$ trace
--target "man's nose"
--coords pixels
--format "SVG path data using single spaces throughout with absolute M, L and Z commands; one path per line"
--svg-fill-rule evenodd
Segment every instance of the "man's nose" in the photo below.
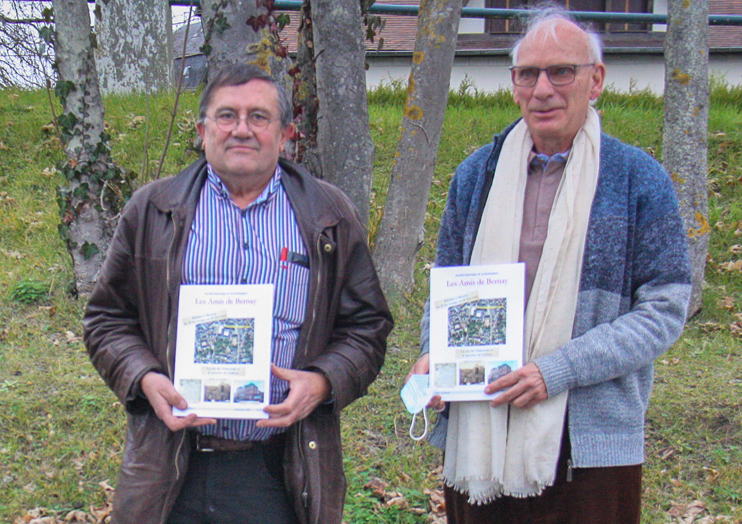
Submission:
M 546 70 L 541 70 L 534 86 L 534 96 L 544 96 L 553 93 L 553 85 L 549 79 Z
M 239 136 L 248 136 L 254 133 L 248 123 L 247 117 L 239 117 L 236 123 L 234 128 L 232 130 L 232 134 Z

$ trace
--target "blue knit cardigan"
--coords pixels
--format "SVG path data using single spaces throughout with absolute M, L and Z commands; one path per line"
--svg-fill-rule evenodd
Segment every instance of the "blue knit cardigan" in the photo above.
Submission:
M 639 149 L 602 134 L 599 179 L 590 214 L 572 340 L 552 353 L 534 360 L 544 377 L 549 397 L 569 389 L 568 420 L 574 467 L 602 467 L 638 464 L 644 461 L 644 419 L 653 380 L 653 361 L 671 346 L 682 332 L 691 288 L 691 274 L 684 231 L 671 181 L 659 163 Z M 481 218 L 504 139 L 513 124 L 490 143 L 472 154 L 458 167 L 450 188 L 439 235 L 436 260 L 438 266 L 468 265 Z M 430 438 L 431 443 L 444 449 L 448 418 L 441 416 Z M 429 317 L 427 308 L 422 322 L 421 353 L 429 350 Z

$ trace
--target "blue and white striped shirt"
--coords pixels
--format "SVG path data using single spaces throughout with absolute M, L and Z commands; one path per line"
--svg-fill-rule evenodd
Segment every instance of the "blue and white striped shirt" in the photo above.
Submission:
M 233 202 L 225 185 L 209 165 L 207 180 L 201 192 L 184 257 L 182 284 L 274 284 L 272 362 L 279 367 L 290 368 L 292 363 L 300 328 L 305 316 L 309 281 L 309 273 L 307 253 L 289 200 L 281 183 L 281 169 L 277 166 L 275 174 L 259 197 L 243 211 Z M 261 440 L 279 431 L 271 428 L 256 428 L 254 420 L 219 420 L 216 425 L 203 426 L 197 429 L 203 433 L 236 440 Z M 281 403 L 287 395 L 288 383 L 271 376 L 270 404 Z

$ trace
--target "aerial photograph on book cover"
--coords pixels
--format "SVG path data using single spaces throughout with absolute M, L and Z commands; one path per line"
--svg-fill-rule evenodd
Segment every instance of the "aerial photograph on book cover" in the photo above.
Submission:
M 255 318 L 229 318 L 196 325 L 194 364 L 253 364 L 253 359 L 255 328 Z
M 489 298 L 469 302 L 448 308 L 448 347 L 456 347 L 488 346 L 506 344 L 506 338 L 507 298 Z

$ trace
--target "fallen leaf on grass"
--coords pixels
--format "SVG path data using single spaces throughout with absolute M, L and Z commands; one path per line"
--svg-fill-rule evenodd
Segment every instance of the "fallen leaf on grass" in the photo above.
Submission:
M 738 244 L 736 245 L 732 245 L 729 249 L 730 252 L 734 254 L 742 254 L 742 245 Z
M 683 524 L 692 524 L 695 520 L 697 516 L 706 511 L 706 507 L 703 502 L 696 500 L 688 504 L 675 504 L 668 512 L 669 515 Z
M 68 513 L 64 520 L 67 524 L 96 524 L 96 519 L 90 515 L 82 511 L 77 510 L 73 510 Z
M 372 477 L 370 481 L 364 486 L 364 488 L 372 490 L 372 492 L 376 497 L 382 498 L 386 492 L 387 483 L 377 477 Z
M 390 491 L 385 494 L 384 499 L 384 503 L 386 507 L 396 506 L 402 509 L 409 509 L 409 504 L 404 495 L 399 492 L 395 491 Z
M 721 309 L 734 310 L 734 300 L 733 298 L 728 296 L 723 296 L 725 297 L 721 297 L 718 301 L 718 305 Z
M 718 267 L 723 270 L 728 271 L 742 271 L 742 259 L 740 260 L 727 262 L 725 263 L 720 263 Z
M 431 490 L 426 488 L 423 493 L 429 496 L 429 506 L 432 513 L 437 516 L 445 516 L 446 507 L 444 495 L 442 490 L 440 489 Z
M 703 469 L 707 474 L 706 478 L 706 482 L 710 484 L 715 482 L 718 478 L 720 475 L 720 471 L 717 470 L 712 468 L 707 467 L 703 467 Z
M 709 322 L 698 323 L 698 327 L 702 329 L 703 331 L 708 332 L 720 331 L 724 329 L 721 323 L 713 322 L 709 321 Z

